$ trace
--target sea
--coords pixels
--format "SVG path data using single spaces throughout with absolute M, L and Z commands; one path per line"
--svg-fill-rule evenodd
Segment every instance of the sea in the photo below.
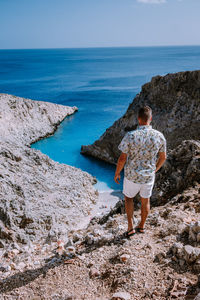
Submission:
M 132 47 L 110 48 L 56 49 L 34 49 L 12 50 L 0 50 L 0 93 L 6 93 L 31 99 L 78 107 L 78 112 L 68 117 L 63 121 L 54 135 L 34 143 L 32 147 L 41 151 L 56 161 L 74 166 L 88 172 L 97 178 L 96 188 L 100 191 L 117 190 L 122 189 L 122 182 L 119 186 L 113 181 L 115 167 L 109 164 L 93 158 L 84 156 L 80 153 L 81 145 L 87 145 L 92 143 L 97 139 L 119 118 L 125 113 L 129 105 L 140 91 L 142 85 L 151 80 L 153 76 L 182 71 L 200 69 L 200 46 L 165 46 L 161 47 Z

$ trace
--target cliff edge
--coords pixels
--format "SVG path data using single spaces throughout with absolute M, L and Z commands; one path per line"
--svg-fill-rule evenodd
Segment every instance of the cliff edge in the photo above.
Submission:
M 61 236 L 67 237 L 67 233 L 69 229 L 76 227 L 80 224 L 81 219 L 88 215 L 91 204 L 96 201 L 97 196 L 93 187 L 95 180 L 91 175 L 76 168 L 59 163 L 52 160 L 46 155 L 37 150 L 30 148 L 30 144 L 53 133 L 62 120 L 67 116 L 75 112 L 77 108 L 39 101 L 35 101 L 4 94 L 0 94 L 0 176 L 0 248 L 4 248 L 8 244 L 12 242 L 17 243 L 28 243 L 42 239 L 57 239 Z
M 144 84 L 141 91 L 129 106 L 126 113 L 109 128 L 106 131 L 102 136 L 91 145 L 83 146 L 81 148 L 81 154 L 90 155 L 110 163 L 116 164 L 119 154 L 118 145 L 128 130 L 129 131 L 135 129 L 137 125 L 137 112 L 140 106 L 149 105 L 153 111 L 153 117 L 152 126 L 163 133 L 167 139 L 168 149 L 172 149 L 179 145 L 184 140 L 198 140 L 200 136 L 200 70 L 195 71 L 181 72 L 164 76 L 157 76 L 152 78 L 151 82 Z

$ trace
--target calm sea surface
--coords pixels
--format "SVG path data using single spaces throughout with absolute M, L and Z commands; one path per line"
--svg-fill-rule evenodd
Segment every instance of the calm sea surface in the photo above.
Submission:
M 101 136 L 108 127 L 125 112 L 130 102 L 140 90 L 142 85 L 150 80 L 153 75 L 164 75 L 171 72 L 200 69 L 200 46 L 182 46 L 180 47 L 152 47 L 73 49 L 48 49 L 26 50 L 0 50 L 0 92 L 33 99 L 47 101 L 64 105 L 77 106 L 80 110 L 72 116 L 67 117 L 53 136 L 35 143 L 33 147 L 40 150 L 56 161 L 78 167 L 96 176 L 98 180 L 98 187 L 101 191 L 110 188 L 119 189 L 118 185 L 113 182 L 114 167 L 91 158 L 85 157 L 80 154 L 81 145 L 86 145 L 92 143 Z

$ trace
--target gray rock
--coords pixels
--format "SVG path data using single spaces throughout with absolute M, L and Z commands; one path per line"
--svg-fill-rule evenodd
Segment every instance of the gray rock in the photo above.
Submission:
M 198 295 L 193 299 L 196 300 L 200 300 L 200 293 L 198 293 Z
M 89 270 L 89 274 L 90 278 L 92 278 L 100 276 L 101 273 L 100 273 L 99 269 L 95 268 L 96 267 L 91 267 L 90 272 Z
M 90 233 L 88 233 L 85 237 L 85 242 L 89 245 L 93 244 L 94 242 L 94 236 Z
M 196 233 L 200 233 L 200 221 L 198 221 L 192 226 L 192 230 Z
M 11 270 L 11 266 L 10 265 L 6 265 L 2 268 L 3 272 L 10 272 Z
M 154 262 L 164 263 L 165 262 L 166 254 L 163 252 L 158 253 L 155 257 Z
M 75 243 L 82 240 L 82 236 L 80 234 L 76 233 L 74 233 L 73 236 L 73 242 Z
M 129 293 L 125 292 L 117 292 L 113 294 L 111 299 L 114 300 L 120 300 L 118 299 L 125 300 L 130 300 L 131 299 L 131 295 Z
M 193 231 L 191 227 L 190 229 L 189 232 L 189 239 L 192 241 L 196 241 L 196 235 Z
M 196 261 L 200 256 L 200 249 L 198 248 L 193 247 L 189 245 L 185 245 L 183 248 L 183 256 L 186 261 L 187 262 L 192 263 Z
M 65 117 L 72 114 L 77 111 L 77 107 L 70 107 L 46 102 L 42 101 L 35 101 L 14 96 L 5 94 L 0 94 L 0 99 L 1 107 L 0 111 L 1 115 L 0 124 L 0 131 L 2 136 L 9 140 L 18 144 L 29 145 L 39 139 L 47 136 L 54 133 L 58 126 Z M 15 161 L 20 161 L 22 158 L 19 153 L 18 155 L 10 153 L 6 154 Z
M 156 226 L 160 224 L 161 224 L 162 220 L 160 217 L 159 212 L 154 212 L 154 213 L 149 215 L 147 221 L 148 219 L 149 224 L 152 225 Z
M 26 268 L 26 264 L 24 262 L 20 262 L 16 267 L 16 269 L 21 271 L 25 269 Z
M 185 260 L 181 259 L 179 260 L 179 264 L 182 268 L 185 264 Z
M 65 247 L 68 247 L 73 246 L 73 240 L 72 239 L 68 239 L 65 245 Z
M 91 206 L 96 200 L 97 196 L 93 187 L 95 180 L 91 175 L 76 168 L 55 162 L 46 155 L 37 150 L 30 148 L 30 144 L 53 133 L 64 118 L 77 110 L 76 107 L 68 107 L 51 103 L 30 100 L 3 94 L 0 94 L 0 129 L 1 133 L 0 142 L 0 158 L 1 162 L 0 167 L 0 209 L 1 213 L 0 232 L 0 247 L 5 247 L 5 243 L 16 242 L 27 244 L 31 241 L 36 241 L 42 239 L 48 240 L 51 236 L 55 241 L 61 238 L 64 239 L 67 234 L 68 230 L 81 226 L 81 220 L 85 219 Z
M 195 263 L 193 267 L 194 270 L 198 273 L 200 273 L 200 259 L 197 259 L 197 261 L 195 261 Z
M 196 238 L 198 243 L 200 243 L 200 233 L 198 233 Z

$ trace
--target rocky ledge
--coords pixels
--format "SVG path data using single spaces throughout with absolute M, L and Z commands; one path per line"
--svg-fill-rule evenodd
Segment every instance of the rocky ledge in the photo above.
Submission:
M 127 228 L 127 222 L 120 202 L 107 216 L 92 219 L 87 228 L 81 230 L 69 231 L 68 240 L 41 244 L 35 244 L 21 248 L 8 249 L 3 253 L 4 263 L 0 264 L 0 272 L 1 276 L 0 285 L 0 299 L 31 299 L 45 299 L 52 300 L 71 299 L 82 300 L 86 299 L 97 300 L 128 300 L 152 299 L 156 300 L 175 299 L 199 299 L 200 293 L 200 220 L 199 200 L 194 197 L 196 192 L 193 187 L 181 203 L 170 202 L 160 207 L 152 208 L 146 223 L 145 234 L 136 234 L 127 240 L 123 234 Z M 134 222 L 136 226 L 140 220 L 140 210 L 135 210 L 134 215 Z
M 135 129 L 137 125 L 137 112 L 139 107 L 143 105 L 149 105 L 153 111 L 153 120 L 152 124 L 154 128 L 159 130 L 167 137 L 168 149 L 172 149 L 179 145 L 184 140 L 196 140 L 200 139 L 200 131 L 198 130 L 200 127 L 200 70 L 194 71 L 181 72 L 164 76 L 157 76 L 152 78 L 151 82 L 144 84 L 141 91 L 129 106 L 127 112 L 109 128 L 106 131 L 94 144 L 86 146 L 82 146 L 81 151 L 82 154 L 90 155 L 111 163 L 116 163 L 119 155 L 118 145 L 128 130 L 129 131 Z
M 73 167 L 58 163 L 52 160 L 46 155 L 37 150 L 30 148 L 30 144 L 53 133 L 62 120 L 67 116 L 77 111 L 77 107 L 70 107 L 39 101 L 35 101 L 4 94 L 0 94 L 0 129 L 1 133 L 0 140 L 0 236 L 0 248 L 4 248 L 8 244 L 16 248 L 19 243 L 29 244 L 34 241 L 43 240 L 56 240 L 61 236 L 66 239 L 68 230 L 77 227 L 80 223 L 81 218 L 85 218 L 88 214 L 91 204 L 96 201 L 97 196 L 93 186 L 95 179 L 87 173 Z

